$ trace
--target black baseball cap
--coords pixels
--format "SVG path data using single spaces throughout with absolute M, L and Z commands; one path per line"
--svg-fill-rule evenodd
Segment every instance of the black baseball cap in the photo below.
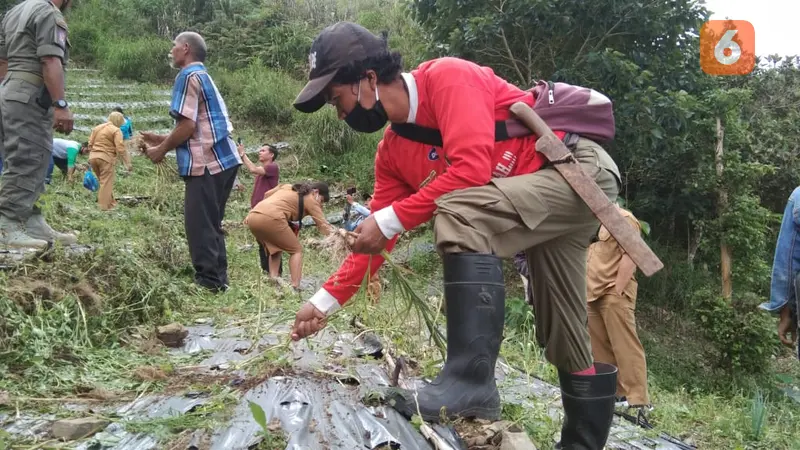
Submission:
M 373 56 L 378 56 L 387 51 L 387 46 L 385 41 L 360 25 L 350 22 L 339 22 L 325 28 L 313 41 L 309 55 L 309 81 L 294 101 L 294 107 L 303 113 L 311 113 L 320 109 L 325 103 L 322 92 L 337 74 L 339 69 L 353 62 L 363 60 Z

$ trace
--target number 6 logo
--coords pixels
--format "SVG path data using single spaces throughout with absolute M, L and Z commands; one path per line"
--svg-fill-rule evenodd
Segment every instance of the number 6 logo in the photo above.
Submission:
M 700 61 L 702 70 L 706 73 L 712 75 L 745 75 L 751 72 L 755 65 L 755 35 L 753 26 L 750 22 L 738 20 L 713 20 L 705 23 L 702 27 L 700 33 Z
M 727 30 L 715 47 L 714 52 L 715 59 L 722 64 L 729 65 L 736 63 L 741 58 L 741 48 L 738 43 L 732 40 L 738 30 Z M 724 50 L 729 50 L 730 54 L 726 55 Z

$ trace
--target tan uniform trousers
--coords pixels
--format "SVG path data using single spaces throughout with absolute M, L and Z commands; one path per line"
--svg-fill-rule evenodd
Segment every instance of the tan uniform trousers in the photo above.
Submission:
M 635 311 L 637 292 L 636 281 L 632 280 L 622 296 L 612 292 L 588 303 L 588 322 L 594 360 L 615 365 L 619 369 L 617 381 L 617 396 L 625 396 L 630 405 L 646 405 L 650 404 L 647 383 L 647 370 L 645 353 L 636 330 Z
M 251 232 L 256 239 L 265 249 L 268 255 L 272 255 L 284 251 L 292 255 L 303 251 L 302 246 L 298 238 L 283 215 L 279 213 L 272 215 L 262 214 L 256 211 L 251 211 L 246 218 L 244 223 L 248 226 Z
M 591 238 L 598 230 L 599 222 L 588 207 L 552 166 L 534 173 L 507 178 L 492 179 L 489 185 L 450 192 L 438 198 L 434 229 L 438 252 L 443 253 L 473 252 L 494 254 L 502 258 L 511 258 L 522 249 L 526 251 L 536 324 L 536 340 L 545 350 L 545 357 L 560 370 L 571 372 L 584 370 L 592 366 L 591 344 L 587 326 L 586 285 L 586 267 L 587 251 Z M 582 138 L 572 152 L 586 173 L 593 178 L 611 200 L 615 200 L 619 191 L 619 172 L 616 165 L 603 148 L 593 141 Z
M 115 164 L 110 163 L 104 160 L 95 158 L 90 158 L 89 163 L 99 182 L 98 199 L 98 204 L 101 210 L 108 210 L 118 205 L 113 195 L 113 189 L 116 176 Z

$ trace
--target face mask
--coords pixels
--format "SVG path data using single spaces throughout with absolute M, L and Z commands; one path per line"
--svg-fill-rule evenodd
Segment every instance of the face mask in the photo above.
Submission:
M 381 129 L 389 119 L 380 101 L 378 91 L 376 86 L 376 102 L 373 108 L 368 110 L 363 107 L 360 103 L 360 88 L 361 84 L 359 81 L 359 88 L 357 102 L 354 108 L 344 119 L 347 124 L 356 131 L 364 133 L 372 133 Z

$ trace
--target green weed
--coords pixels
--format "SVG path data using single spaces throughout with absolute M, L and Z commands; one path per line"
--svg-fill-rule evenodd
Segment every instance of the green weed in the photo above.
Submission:
M 257 60 L 252 60 L 250 64 L 243 68 L 233 71 L 221 69 L 214 72 L 214 78 L 232 113 L 239 117 L 246 123 L 267 128 L 279 128 L 290 124 L 299 113 L 292 105 L 293 100 L 302 87 L 301 83 L 281 72 L 268 68 L 262 63 Z
M 108 74 L 120 78 L 141 81 L 155 81 L 171 79 L 177 72 L 170 68 L 167 56 L 172 45 L 170 40 L 156 37 L 146 37 L 137 39 L 130 39 L 123 41 L 112 40 L 103 42 L 98 50 L 98 59 Z

